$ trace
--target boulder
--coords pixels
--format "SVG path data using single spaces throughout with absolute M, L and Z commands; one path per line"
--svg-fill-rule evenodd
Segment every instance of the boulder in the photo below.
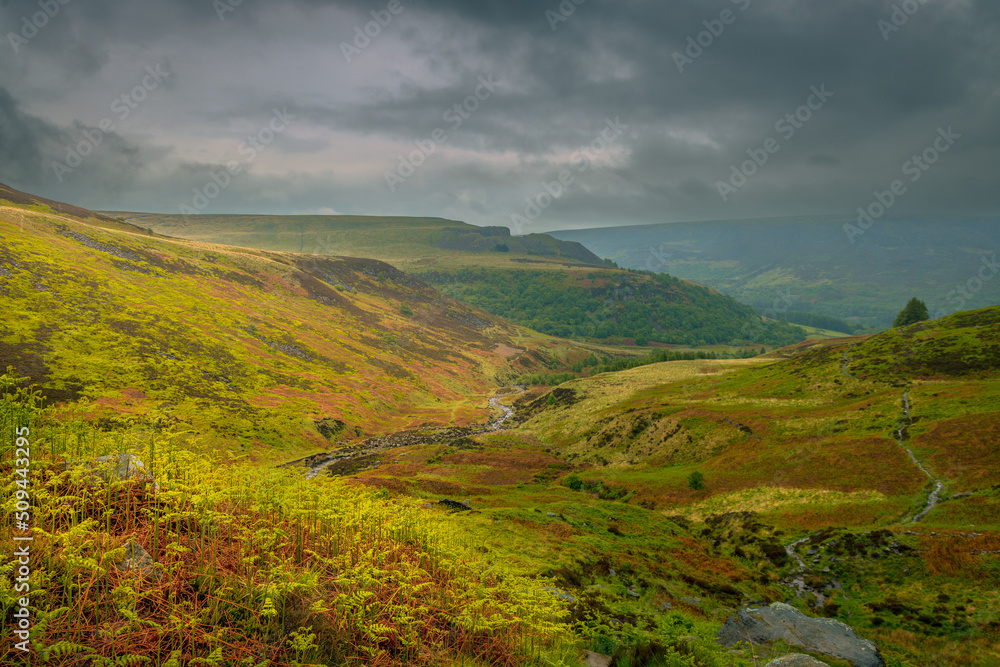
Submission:
M 143 581 L 154 583 L 160 583 L 164 577 L 163 567 L 155 562 L 149 553 L 141 545 L 131 540 L 125 546 L 125 554 L 123 559 L 117 563 L 118 569 L 138 574 Z
M 463 502 L 459 502 L 449 499 L 443 499 L 438 501 L 438 505 L 447 509 L 455 511 L 468 511 L 472 509 L 468 503 L 468 501 Z
M 589 651 L 584 651 L 584 663 L 585 667 L 609 667 L 612 663 L 612 656 L 605 655 Z
M 790 654 L 775 659 L 765 665 L 765 667 L 830 667 L 825 663 L 820 661 L 807 655 L 801 654 Z
M 721 646 L 728 648 L 744 642 L 760 645 L 782 640 L 791 645 L 800 647 L 810 652 L 850 662 L 853 667 L 885 667 L 885 661 L 874 643 L 858 636 L 853 629 L 838 620 L 807 617 L 795 608 L 783 603 L 774 603 L 768 607 L 743 609 L 728 618 L 718 633 L 716 639 Z
M 102 456 L 88 461 L 80 461 L 68 462 L 64 465 L 67 470 L 77 466 L 83 466 L 91 471 L 91 475 L 106 481 L 114 479 L 122 481 L 139 481 L 151 483 L 154 491 L 159 491 L 159 486 L 140 458 L 134 454 L 122 453 L 123 454 Z

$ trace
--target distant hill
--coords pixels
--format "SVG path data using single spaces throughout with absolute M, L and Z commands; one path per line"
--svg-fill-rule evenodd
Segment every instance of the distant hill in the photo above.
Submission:
M 346 438 L 423 424 L 462 425 L 483 422 L 494 413 L 485 401 L 495 387 L 522 373 L 560 367 L 558 357 L 572 359 L 572 345 L 547 338 L 445 296 L 429 285 L 378 260 L 257 251 L 155 236 L 147 229 L 5 188 L 0 209 L 0 297 L 5 315 L 0 322 L 0 370 L 10 367 L 39 386 L 49 403 L 85 401 L 88 417 L 108 422 L 181 424 L 210 436 L 205 441 L 264 445 L 276 448 L 315 447 L 328 443 L 316 424 L 339 424 Z
M 786 345 L 804 339 L 804 330 L 782 323 L 762 322 L 752 309 L 703 286 L 687 281 L 612 268 L 581 244 L 541 234 L 513 238 L 506 227 L 481 227 L 435 218 L 404 218 L 339 216 L 175 215 L 119 212 L 110 214 L 160 233 L 190 239 L 260 249 L 376 258 L 431 283 L 450 296 L 549 335 L 595 339 L 621 344 L 656 342 L 681 345 L 736 344 Z
M 436 218 L 387 217 L 338 215 L 332 216 L 305 215 L 299 216 L 255 215 L 201 215 L 191 216 L 145 213 L 109 212 L 109 216 L 156 229 L 160 233 L 194 240 L 252 248 L 312 254 L 335 254 L 345 256 L 362 256 L 389 262 L 408 272 L 411 267 L 446 262 L 457 255 L 494 255 L 493 260 L 523 255 L 550 260 L 603 266 L 602 260 L 577 242 L 558 240 L 544 233 L 513 238 L 506 227 L 478 227 L 462 222 Z
M 985 258 L 991 262 L 1000 249 L 1000 219 L 881 219 L 860 235 L 854 219 L 828 218 L 729 221 L 665 224 L 552 232 L 552 237 L 581 242 L 596 253 L 627 267 L 660 271 L 703 283 L 773 316 L 789 311 L 808 312 L 847 320 L 851 325 L 883 328 L 891 325 L 893 318 L 911 297 L 919 296 L 936 316 L 1000 303 L 1000 276 L 981 283 L 978 274 Z M 958 287 L 967 286 L 968 296 L 963 299 Z

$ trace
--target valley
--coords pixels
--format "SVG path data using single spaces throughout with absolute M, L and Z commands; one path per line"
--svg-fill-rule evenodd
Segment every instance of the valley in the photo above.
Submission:
M 744 354 L 747 345 L 661 345 L 657 351 L 611 338 L 548 336 L 449 296 L 438 278 L 375 259 L 193 241 L 120 220 L 9 191 L 0 213 L 0 296 L 5 306 L 1 340 L 4 497 L 17 498 L 17 465 L 31 478 L 33 529 L 33 646 L 49 664 L 98 664 L 124 656 L 157 664 L 271 664 L 578 665 L 589 664 L 748 667 L 803 650 L 830 666 L 872 641 L 882 665 L 1000 665 L 1000 489 L 996 481 L 1000 416 L 1000 307 L 966 311 L 872 335 L 815 337 Z M 832 649 L 780 640 L 750 645 L 723 642 L 733 617 L 762 609 L 842 623 L 858 634 L 855 648 Z M 584 263 L 578 258 L 532 255 L 538 271 L 559 280 L 651 282 L 666 290 L 646 295 L 667 313 L 704 301 L 682 317 L 708 317 L 722 301 L 696 285 Z M 397 244 L 412 256 L 394 261 L 459 277 L 455 292 L 480 289 L 466 274 L 518 266 L 528 253 L 435 249 L 412 238 Z M 15 428 L 31 432 L 30 472 L 17 462 Z M 19 528 L 6 518 L 0 531 L 6 569 Z M 3 661 L 16 659 L 14 634 L 5 633 L 0 648 Z M 127 461 L 95 478 L 101 461 Z M 122 553 L 143 549 L 140 569 Z M 547 284 L 528 272 L 526 285 Z
M 933 317 L 1000 303 L 996 288 L 991 281 L 993 259 L 1000 244 L 1000 225 L 992 218 L 885 218 L 862 232 L 855 217 L 808 216 L 804 217 L 663 224 L 551 232 L 554 237 L 583 244 L 624 267 L 665 272 L 709 286 L 750 305 L 770 317 L 799 321 L 804 314 L 840 319 L 869 333 L 891 325 L 894 314 L 915 294 L 926 301 Z M 987 270 L 977 278 L 977 272 L 985 263 Z M 985 276 L 987 282 L 975 282 Z

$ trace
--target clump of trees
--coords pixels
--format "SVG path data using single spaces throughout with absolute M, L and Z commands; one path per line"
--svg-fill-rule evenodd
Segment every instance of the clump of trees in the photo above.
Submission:
M 926 303 L 914 296 L 899 313 L 895 319 L 893 326 L 900 327 L 928 320 L 929 314 Z
M 421 273 L 420 277 L 436 286 L 447 295 L 540 332 L 560 337 L 608 340 L 622 344 L 634 342 L 641 346 L 653 343 L 699 346 L 718 344 L 763 344 L 778 347 L 794 344 L 806 338 L 803 330 L 785 321 L 761 321 L 752 308 L 723 295 L 665 274 L 637 271 L 603 271 L 596 269 L 585 273 L 494 269 L 483 267 L 468 267 L 452 271 Z

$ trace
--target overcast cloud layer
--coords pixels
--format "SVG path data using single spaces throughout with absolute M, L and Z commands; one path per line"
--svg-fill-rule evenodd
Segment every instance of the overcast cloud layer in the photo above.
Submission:
M 898 179 L 905 187 L 890 210 L 893 215 L 997 215 L 1000 211 L 1000 4 L 994 0 L 562 0 L 377 0 L 366 2 L 227 0 L 7 0 L 0 9 L 0 183 L 51 198 L 101 210 L 304 213 L 435 216 L 512 227 L 516 233 L 608 225 L 819 214 L 851 215 Z M 927 150 L 934 163 L 907 163 Z

